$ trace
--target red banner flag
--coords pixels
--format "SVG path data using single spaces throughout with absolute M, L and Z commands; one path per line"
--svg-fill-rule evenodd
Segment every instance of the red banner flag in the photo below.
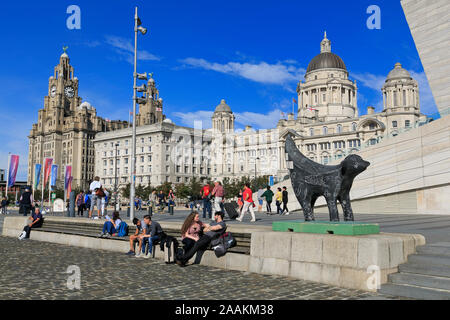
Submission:
M 51 158 L 47 158 L 45 159 L 44 174 L 44 188 L 47 184 L 48 180 L 50 176 L 52 164 L 53 159 Z

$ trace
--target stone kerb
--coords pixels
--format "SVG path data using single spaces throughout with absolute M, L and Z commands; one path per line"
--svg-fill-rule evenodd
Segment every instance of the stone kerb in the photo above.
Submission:
M 415 253 L 416 247 L 425 244 L 425 238 L 420 235 L 398 234 L 383 234 L 363 236 L 347 236 L 294 233 L 270 232 L 253 232 L 251 242 L 251 253 L 249 271 L 259 273 L 281 275 L 348 288 L 372 291 L 377 290 L 368 288 L 367 282 L 374 267 L 379 268 L 380 284 L 386 283 L 388 274 L 397 272 L 398 265 L 406 262 L 408 255 Z

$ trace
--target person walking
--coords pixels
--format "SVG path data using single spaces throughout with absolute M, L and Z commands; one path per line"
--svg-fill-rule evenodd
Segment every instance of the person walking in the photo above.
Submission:
M 261 197 L 266 199 L 266 204 L 267 214 L 271 214 L 271 205 L 273 198 L 274 194 L 271 189 L 270 186 L 267 186 L 267 190 L 263 193 Z
M 261 188 L 257 192 L 258 208 L 258 212 L 261 212 L 262 210 L 262 208 L 264 200 L 262 196 L 265 191 L 265 190 Z
M 92 210 L 93 212 L 95 206 L 97 206 L 97 213 L 99 220 L 101 217 L 101 207 L 102 199 L 105 195 L 103 191 L 102 185 L 100 182 L 100 177 L 96 176 L 90 185 L 91 199 L 91 203 L 89 213 L 89 218 L 92 218 Z
M 282 203 L 283 198 L 282 193 L 282 189 L 278 187 L 277 190 L 275 197 L 277 209 L 277 214 L 281 215 L 282 213 L 281 205 Z
M 85 195 L 84 195 L 83 191 L 80 191 L 76 198 L 76 204 L 78 209 L 77 214 L 79 216 L 83 216 L 84 208 L 84 199 Z
M 214 212 L 218 212 L 219 211 L 223 212 L 222 208 L 224 196 L 224 189 L 220 181 L 215 181 L 214 183 L 215 187 L 214 187 L 212 192 L 212 196 L 214 196 Z
M 172 189 L 170 189 L 167 199 L 168 199 L 168 211 L 170 215 L 172 215 L 174 214 L 175 198 L 176 198 L 174 193 Z
M 150 215 L 152 215 L 155 210 L 157 201 L 157 197 L 156 190 L 153 190 L 149 197 Z
M 289 215 L 290 214 L 288 209 L 287 207 L 288 199 L 288 195 L 287 188 L 285 187 L 283 187 L 282 198 L 283 206 L 282 215 L 285 211 L 286 212 L 285 215 Z
M 252 196 L 253 196 L 253 192 L 250 188 L 250 184 L 246 183 L 244 187 L 243 197 L 244 199 L 244 203 L 240 216 L 235 220 L 242 222 L 245 213 L 250 212 L 252 218 L 251 222 L 256 222 L 255 214 L 253 208 L 254 204 Z
M 210 194 L 211 192 L 210 187 L 208 183 L 206 183 L 202 189 L 201 192 L 203 203 L 203 219 L 206 219 L 206 212 L 208 212 L 208 216 L 211 220 L 212 216 L 212 211 L 210 198 Z
M 24 193 L 21 196 L 19 201 L 20 207 L 21 208 L 23 212 L 23 216 L 27 216 L 31 209 L 34 202 L 33 196 L 29 188 L 26 188 Z
M 2 201 L 1 202 L 1 210 L 2 214 L 7 214 L 7 208 L 9 204 L 9 202 L 6 197 L 3 197 Z
M 160 193 L 157 195 L 159 203 L 159 212 L 162 213 L 163 213 L 166 200 L 166 197 L 163 191 L 164 190 L 160 190 Z

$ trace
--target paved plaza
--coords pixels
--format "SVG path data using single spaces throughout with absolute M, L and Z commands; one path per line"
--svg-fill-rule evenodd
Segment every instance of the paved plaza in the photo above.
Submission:
M 276 276 L 230 271 L 197 265 L 181 268 L 177 265 L 166 265 L 163 261 L 154 259 L 139 259 L 119 253 L 67 246 L 30 240 L 20 241 L 14 238 L 0 237 L 0 253 L 2 258 L 0 262 L 0 299 L 68 299 L 72 300 L 113 299 L 125 299 L 142 300 L 146 299 L 177 300 L 193 299 L 197 300 L 214 299 L 212 300 L 269 299 L 307 300 L 316 299 L 326 300 L 333 299 L 341 300 L 370 299 L 392 299 L 393 297 L 353 290 L 334 287 L 322 284 Z M 66 273 L 68 267 L 74 265 L 80 267 L 80 289 L 69 290 L 66 282 L 71 274 Z

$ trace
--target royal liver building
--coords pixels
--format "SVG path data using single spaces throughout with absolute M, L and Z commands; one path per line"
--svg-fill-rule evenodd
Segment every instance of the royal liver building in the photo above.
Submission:
M 377 114 L 372 106 L 367 107 L 367 115 L 358 115 L 357 83 L 349 78 L 349 73 L 343 60 L 332 52 L 331 43 L 326 34 L 320 45 L 320 54 L 313 58 L 309 64 L 304 79 L 297 85 L 298 101 L 298 115 L 290 114 L 287 119 L 280 120 L 276 128 L 261 130 L 255 130 L 249 126 L 243 130 L 235 130 L 235 117 L 230 106 L 223 100 L 216 107 L 212 116 L 212 128 L 206 130 L 200 126 L 191 125 L 196 128 L 179 127 L 168 119 L 158 123 L 140 126 L 138 132 L 137 179 L 137 183 L 157 185 L 164 182 L 187 183 L 193 179 L 238 178 L 242 176 L 252 176 L 273 175 L 280 180 L 287 175 L 284 147 L 286 135 L 291 135 L 302 152 L 314 161 L 326 164 L 406 131 L 427 121 L 427 117 L 420 113 L 419 94 L 418 84 L 401 64 L 397 63 L 386 79 L 381 91 L 383 98 L 383 110 Z M 113 186 L 117 169 L 118 183 L 122 185 L 130 181 L 130 159 L 128 148 L 131 138 L 131 130 L 120 130 L 115 132 L 98 134 L 95 141 L 96 155 L 96 174 L 104 177 L 106 185 Z M 117 144 L 119 149 L 117 157 L 113 156 L 112 147 Z

